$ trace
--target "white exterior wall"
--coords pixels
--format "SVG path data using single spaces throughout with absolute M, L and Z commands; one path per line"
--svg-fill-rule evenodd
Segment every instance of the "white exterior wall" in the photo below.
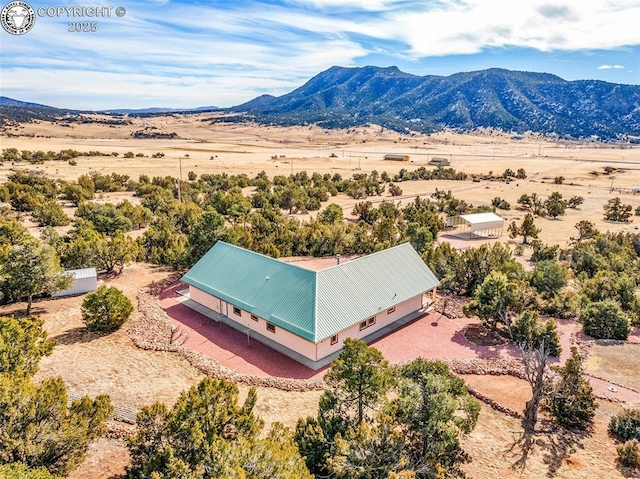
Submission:
M 360 322 L 370 318 L 363 318 L 354 325 L 338 333 L 338 344 L 330 345 L 331 337 L 317 343 L 317 356 L 318 360 L 323 358 L 341 349 L 344 341 L 347 337 L 356 338 L 363 338 L 376 331 L 423 307 L 423 294 L 421 294 L 395 306 L 395 311 L 388 315 L 386 310 L 380 312 L 375 316 L 376 320 L 375 324 L 366 328 L 361 331 L 359 328 Z
M 228 306 L 228 318 L 248 329 L 256 332 L 314 361 L 317 361 L 315 343 L 309 341 L 286 330 L 275 324 L 275 333 L 267 330 L 267 320 L 260 318 L 256 321 L 251 318 L 251 313 L 241 310 L 241 317 L 237 316 L 233 311 L 233 307 L 230 303 Z
M 362 330 L 359 329 L 360 322 L 370 318 L 363 318 L 352 326 L 338 333 L 338 343 L 330 345 L 331 337 L 316 344 L 306 340 L 276 325 L 276 333 L 267 330 L 267 321 L 261 317 L 257 322 L 251 318 L 251 313 L 241 309 L 241 316 L 236 315 L 233 310 L 234 306 L 190 285 L 189 289 L 190 299 L 216 311 L 220 309 L 228 318 L 241 326 L 243 330 L 248 329 L 256 332 L 312 360 L 317 361 L 341 349 L 346 338 L 363 338 L 378 330 L 423 307 L 423 293 L 395 306 L 395 311 L 389 314 L 384 310 L 375 315 L 376 323 Z M 219 309 L 215 309 L 216 303 Z
M 276 332 L 273 333 L 267 330 L 267 321 L 261 317 L 257 322 L 253 320 L 250 313 L 240 308 L 241 316 L 234 314 L 233 305 L 217 298 L 190 285 L 189 288 L 190 299 L 197 302 L 210 309 L 215 310 L 214 306 L 218 303 L 218 312 L 221 308 L 223 314 L 233 321 L 241 326 L 243 330 L 249 329 L 277 342 L 286 347 L 316 362 L 316 345 L 276 325 Z
M 74 279 L 70 288 L 59 292 L 52 296 L 56 297 L 66 296 L 80 294 L 97 290 L 97 277 L 87 277 L 85 278 Z
M 194 301 L 210 309 L 219 313 L 221 312 L 221 300 L 209 294 L 190 285 L 189 286 L 189 297 Z
M 503 229 L 504 225 L 504 220 L 499 220 L 501 221 L 496 221 L 470 224 L 470 231 L 473 232 L 489 230 L 496 229 Z

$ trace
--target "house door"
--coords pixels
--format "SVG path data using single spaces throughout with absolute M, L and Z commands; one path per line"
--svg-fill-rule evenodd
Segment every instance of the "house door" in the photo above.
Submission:
M 218 298 L 214 298 L 212 306 L 213 306 L 212 310 L 218 313 L 221 313 L 221 300 Z

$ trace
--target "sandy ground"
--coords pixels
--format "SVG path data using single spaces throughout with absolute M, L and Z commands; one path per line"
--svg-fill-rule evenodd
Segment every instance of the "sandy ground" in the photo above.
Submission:
M 536 219 L 544 242 L 566 244 L 575 232 L 573 225 L 584 218 L 594 222 L 600 230 L 637 231 L 640 219 L 626 225 L 606 223 L 602 218 L 602 204 L 619 193 L 625 203 L 640 206 L 640 197 L 617 192 L 610 189 L 640 186 L 640 150 L 595 143 L 573 144 L 544 140 L 534 136 L 512 141 L 507 134 L 456 135 L 451 133 L 405 136 L 375 127 L 328 131 L 313 127 L 277 128 L 201 121 L 213 115 L 205 114 L 187 117 L 178 115 L 134 120 L 132 125 L 114 127 L 96 124 L 74 124 L 68 128 L 44 122 L 23 125 L 5 132 L 15 136 L 2 136 L 2 148 L 53 151 L 68 148 L 120 153 L 120 157 L 80 157 L 76 167 L 64 162 L 48 162 L 43 165 L 9 164 L 0 165 L 0 183 L 14 169 L 42 170 L 50 177 L 70 180 L 91 171 L 124 173 L 136 179 L 140 174 L 186 176 L 190 170 L 198 174 L 227 172 L 253 175 L 263 170 L 272 175 L 301 171 L 342 174 L 345 178 L 360 170 L 396 173 L 402 168 L 414 170 L 434 156 L 449 157 L 454 168 L 470 173 L 500 173 L 506 169 L 524 168 L 530 177 L 510 183 L 437 181 L 401 182 L 405 203 L 417 195 L 430 195 L 436 189 L 451 189 L 455 196 L 475 204 L 487 204 L 497 195 L 514 205 L 520 194 L 536 192 L 544 196 L 557 189 L 566 197 L 582 195 L 586 202 L 577 210 L 571 210 L 560 220 Z M 173 402 L 179 393 L 197 382 L 203 375 L 176 355 L 136 350 L 122 331 L 103 337 L 83 332 L 80 317 L 81 297 L 36 302 L 34 312 L 45 317 L 45 328 L 60 342 L 51 356 L 43 360 L 37 378 L 61 375 L 74 395 L 108 393 L 117 403 L 134 409 L 157 400 Z M 605 433 L 608 421 L 622 406 L 601 401 L 594 435 L 581 439 L 557 431 L 537 436 L 523 470 L 519 466 L 522 462 L 522 448 L 515 443 L 522 429 L 518 421 L 483 406 L 478 427 L 463 443 L 475 460 L 466 469 L 471 478 L 604 477 L 624 477 L 614 464 L 615 444 Z M 320 392 L 292 393 L 260 388 L 256 411 L 268 424 L 279 420 L 292 427 L 297 418 L 316 413 Z M 586 368 L 591 374 L 639 389 L 636 345 L 594 347 Z M 107 478 L 122 472 L 129 458 L 121 440 L 101 439 L 92 444 L 86 461 L 70 478 Z M 477 389 L 514 407 L 528 399 L 528 389 L 515 378 L 466 378 Z M 122 289 L 134 300 L 137 289 L 168 274 L 160 268 L 137 264 L 126 268 L 120 277 L 104 280 Z M 131 132 L 147 128 L 155 132 L 176 133 L 182 138 L 174 140 L 132 139 Z M 411 156 L 411 161 L 403 163 L 381 161 L 385 153 L 404 153 Z M 332 199 L 349 213 L 356 201 L 341 194 Z M 515 210 L 500 212 L 508 220 L 520 220 L 524 213 Z M 12 313 L 23 305 L 0 306 L 0 314 Z M 130 194 L 104 195 L 103 201 L 119 201 Z M 126 151 L 146 154 L 145 158 L 123 159 Z M 610 175 L 601 174 L 605 165 L 623 169 Z M 498 240 L 472 241 L 473 245 L 494 241 L 513 242 L 505 235 Z M 566 177 L 563 185 L 549 184 L 559 175 Z M 164 152 L 165 158 L 152 160 L 151 153 Z M 386 195 L 373 201 L 391 198 Z

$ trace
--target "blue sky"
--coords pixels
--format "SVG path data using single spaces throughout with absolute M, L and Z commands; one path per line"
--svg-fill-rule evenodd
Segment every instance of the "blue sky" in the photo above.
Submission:
M 295 89 L 316 74 L 332 66 L 398 66 L 401 70 L 418 75 L 445 75 L 494 67 L 553 73 L 567 80 L 590 79 L 640 85 L 640 0 L 420 0 L 293 0 L 165 1 L 99 0 L 95 2 L 29 2 L 36 11 L 43 6 L 110 6 L 127 8 L 124 17 L 95 18 L 37 17 L 35 27 L 25 35 L 13 36 L 0 29 L 0 91 L 3 96 L 61 107 L 84 109 L 221 106 L 236 105 L 264 93 L 280 95 Z M 69 21 L 98 21 L 97 33 L 69 33 Z

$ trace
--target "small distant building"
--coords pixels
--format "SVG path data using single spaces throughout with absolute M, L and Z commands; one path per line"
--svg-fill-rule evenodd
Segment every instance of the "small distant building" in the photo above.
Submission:
M 65 271 L 65 274 L 72 276 L 73 280 L 71 287 L 65 290 L 58 292 L 52 296 L 57 297 L 76 295 L 97 290 L 97 273 L 95 268 L 85 268 L 83 269 L 78 269 Z
M 310 270 L 219 241 L 181 279 L 188 287 L 188 300 L 183 304 L 217 321 L 220 321 L 313 369 L 317 369 L 327 364 L 339 353 L 346 338 L 361 338 L 367 342 L 379 337 L 422 315 L 434 299 L 439 282 L 409 242 L 317 271 Z
M 634 195 L 639 194 L 640 194 L 640 187 L 634 187 L 633 189 L 633 193 Z
M 475 214 L 470 214 L 448 217 L 445 224 L 449 228 L 456 228 L 457 232 L 464 234 L 468 234 L 468 238 L 496 238 L 502 236 L 504 225 L 504 219 L 494 213 L 479 213 Z
M 389 161 L 409 161 L 409 157 L 408 155 L 398 154 L 387 154 L 384 156 L 384 160 Z
M 429 161 L 429 165 L 439 167 L 450 166 L 450 162 L 447 158 L 439 157 L 434 157 Z

